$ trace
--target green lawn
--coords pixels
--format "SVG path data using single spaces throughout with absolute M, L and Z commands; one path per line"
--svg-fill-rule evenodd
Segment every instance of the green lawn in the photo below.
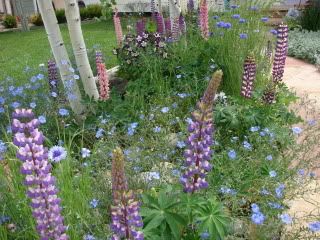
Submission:
M 29 32 L 12 32 L 0 33 L 0 81 L 9 76 L 13 77 L 22 82 L 25 76 L 23 71 L 26 67 L 37 68 L 41 62 L 46 64 L 48 59 L 52 57 L 51 51 L 45 30 L 42 26 L 41 28 L 34 29 Z M 92 50 L 95 45 L 102 50 L 106 59 L 106 64 L 108 68 L 116 65 L 116 59 L 111 50 L 115 47 L 116 42 L 113 24 L 110 20 L 110 22 L 97 22 L 83 23 L 82 28 L 87 48 Z M 71 59 L 73 59 L 71 52 L 71 46 L 69 38 L 67 26 L 66 24 L 61 24 L 60 28 Z M 94 61 L 94 54 L 90 55 L 90 61 Z

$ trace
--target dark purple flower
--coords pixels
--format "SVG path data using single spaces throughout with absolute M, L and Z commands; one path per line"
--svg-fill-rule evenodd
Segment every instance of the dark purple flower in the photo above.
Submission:
M 165 30 L 164 27 L 165 29 L 164 25 L 164 21 L 163 17 L 161 13 L 157 13 L 155 17 L 156 18 L 157 28 L 157 32 L 161 35 L 163 35 Z
M 137 36 L 142 36 L 145 31 L 145 22 L 142 20 L 138 21 L 136 23 L 136 28 Z
M 65 232 L 66 228 L 63 223 L 63 218 L 61 215 L 60 199 L 57 195 L 58 191 L 55 185 L 55 179 L 51 174 L 51 166 L 48 160 L 48 151 L 43 145 L 44 137 L 41 131 L 37 130 L 40 124 L 39 120 L 34 118 L 34 115 L 31 109 L 16 109 L 13 113 L 12 129 L 15 134 L 13 142 L 18 148 L 17 156 L 22 162 L 21 173 L 26 175 L 24 183 L 27 187 L 27 195 L 31 200 L 32 214 L 36 221 L 36 229 L 41 239 L 54 239 L 67 240 L 68 238 Z
M 228 29 L 232 27 L 232 24 L 228 22 L 226 22 L 223 27 L 223 28 Z
M 239 34 L 240 39 L 247 39 L 248 37 L 248 35 L 244 33 L 240 33 L 242 34 Z
M 242 78 L 242 80 L 241 95 L 246 98 L 251 98 L 252 94 L 253 87 L 253 83 L 255 79 L 256 75 L 256 66 L 255 59 L 251 56 L 247 56 L 244 63 L 244 70 Z
M 233 17 L 232 18 L 236 19 L 240 19 L 240 15 L 239 14 L 235 14 L 231 16 Z
M 266 22 L 270 19 L 267 17 L 262 17 L 261 20 L 262 22 Z
M 180 181 L 184 187 L 184 191 L 192 193 L 198 190 L 203 189 L 208 187 L 208 184 L 205 178 L 207 172 L 211 170 L 212 166 L 209 162 L 211 160 L 212 152 L 211 147 L 213 143 L 213 136 L 212 107 L 215 95 L 222 78 L 222 71 L 216 71 L 214 74 L 201 100 L 197 105 L 197 109 L 192 114 L 192 121 L 189 123 L 188 130 L 190 134 L 186 142 L 187 147 L 184 153 L 185 163 L 187 168 L 184 174 L 181 176 Z
M 166 36 L 169 37 L 170 37 L 172 32 L 171 31 L 171 20 L 172 19 L 169 18 L 165 19 L 164 24 L 165 22 L 165 26 Z
M 240 18 L 239 21 L 239 23 L 245 23 L 246 21 L 246 19 L 242 18 Z

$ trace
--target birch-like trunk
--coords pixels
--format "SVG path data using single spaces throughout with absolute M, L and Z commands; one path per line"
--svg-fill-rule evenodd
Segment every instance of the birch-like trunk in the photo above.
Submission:
M 181 13 L 181 10 L 179 0 L 169 0 L 169 12 L 171 23 L 171 31 L 173 30 L 173 26 L 175 22 L 179 17 Z
M 59 27 L 58 23 L 53 6 L 51 1 L 45 0 L 38 0 L 38 5 L 47 34 L 50 45 L 57 65 L 58 66 L 62 81 L 67 92 L 68 99 L 70 104 L 71 108 L 75 114 L 79 115 L 84 112 L 84 107 L 81 102 L 81 94 L 77 83 L 75 79 L 70 79 L 70 70 L 71 66 L 70 61 L 62 37 Z
M 86 46 L 84 40 L 81 27 L 81 22 L 78 4 L 76 0 L 65 0 L 65 13 L 66 17 L 72 46 L 80 76 L 83 83 L 84 89 L 86 93 L 89 97 L 93 97 L 95 100 L 99 100 L 99 95 L 98 91 L 90 64 L 88 59 Z

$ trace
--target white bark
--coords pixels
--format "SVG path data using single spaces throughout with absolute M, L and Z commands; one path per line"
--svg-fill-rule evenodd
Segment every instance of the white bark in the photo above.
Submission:
M 71 108 L 74 113 L 78 115 L 84 113 L 84 107 L 81 102 L 81 96 L 79 88 L 77 82 L 73 79 L 70 85 L 70 70 L 69 70 L 71 66 L 70 62 L 69 57 L 66 50 L 55 14 L 51 1 L 45 0 L 37 0 L 40 13 L 48 36 L 49 42 L 61 76 L 61 79 L 64 85 L 66 90 L 69 91 L 69 96 L 68 99 L 70 103 Z
M 173 26 L 175 21 L 176 21 L 177 17 L 178 19 L 181 13 L 181 10 L 179 0 L 169 0 L 169 12 L 171 23 L 171 31 L 173 30 Z
M 5 4 L 7 12 L 7 14 L 12 15 L 12 10 L 10 2 L 10 0 L 5 0 Z
M 99 95 L 97 87 L 95 83 L 95 79 L 88 59 L 87 52 L 82 32 L 81 26 L 81 22 L 78 4 L 76 0 L 65 0 L 65 13 L 68 25 L 69 33 L 73 50 L 80 75 L 83 85 L 84 89 L 86 93 L 89 97 L 93 97 L 96 101 L 99 99 Z

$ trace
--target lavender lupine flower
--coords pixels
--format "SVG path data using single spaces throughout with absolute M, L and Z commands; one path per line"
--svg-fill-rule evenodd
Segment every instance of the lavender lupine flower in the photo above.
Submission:
M 172 32 L 171 31 L 171 20 L 172 19 L 168 18 L 164 20 L 166 35 L 168 37 L 170 37 Z
M 253 83 L 256 77 L 256 66 L 255 59 L 251 56 L 247 56 L 244 63 L 244 70 L 242 78 L 242 80 L 241 95 L 246 98 L 250 98 L 252 97 Z
M 189 12 L 193 12 L 194 10 L 194 1 L 193 0 L 189 0 L 187 4 L 188 13 Z
M 164 21 L 163 17 L 161 13 L 157 13 L 156 15 L 157 31 L 160 35 L 164 35 L 165 31 Z
M 137 36 L 142 36 L 145 31 L 145 22 L 142 20 L 138 21 L 136 23 L 136 28 Z
M 213 136 L 212 110 L 215 94 L 218 88 L 222 78 L 222 71 L 220 70 L 215 72 L 201 100 L 197 105 L 198 109 L 192 113 L 192 121 L 187 128 L 190 134 L 186 141 L 187 147 L 184 154 L 187 171 L 181 176 L 180 180 L 184 187 L 184 191 L 193 193 L 198 190 L 209 187 L 205 179 L 206 173 L 211 170 L 212 166 L 209 162 L 211 158 L 212 152 L 210 148 L 213 143 L 212 134 Z
M 284 72 L 284 68 L 287 54 L 288 44 L 288 26 L 283 24 L 280 24 L 277 31 L 277 41 L 275 55 L 273 65 L 272 75 L 273 77 L 273 82 L 276 83 L 281 82 L 283 77 Z
M 124 171 L 124 156 L 122 151 L 120 148 L 116 148 L 113 152 L 112 171 L 112 181 L 113 201 L 113 205 L 111 208 L 111 217 L 112 219 L 111 228 L 114 233 L 111 239 L 114 240 L 119 240 L 123 238 L 127 239 L 138 240 L 143 240 L 144 236 L 141 230 L 139 229 L 143 227 L 142 217 L 139 215 L 140 203 L 134 199 L 135 197 L 132 191 L 128 191 L 128 187 L 127 182 Z
M 59 92 L 58 91 L 58 73 L 56 64 L 54 60 L 48 60 L 48 75 L 49 85 L 51 96 L 58 96 Z
M 22 174 L 26 175 L 24 184 L 27 186 L 27 194 L 31 201 L 32 212 L 37 224 L 36 228 L 39 235 L 42 240 L 47 240 L 51 239 L 66 240 L 69 238 L 65 233 L 66 228 L 63 223 L 63 218 L 61 215 L 60 199 L 57 195 L 58 191 L 55 185 L 55 179 L 51 174 L 51 166 L 48 160 L 48 151 L 43 145 L 44 137 L 42 133 L 38 128 L 40 124 L 39 120 L 35 118 L 31 109 L 16 109 L 13 113 L 12 129 L 15 134 L 13 142 L 19 149 L 16 156 L 23 162 L 21 169 Z

